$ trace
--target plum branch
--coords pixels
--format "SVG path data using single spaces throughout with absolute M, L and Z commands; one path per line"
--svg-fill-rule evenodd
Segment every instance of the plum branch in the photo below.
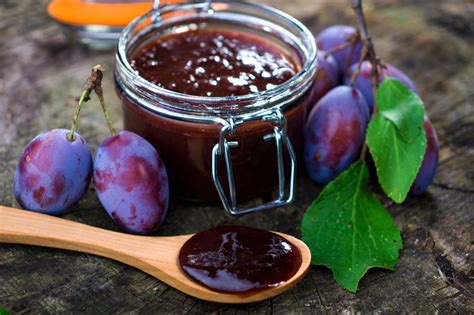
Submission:
M 378 70 L 383 69 L 383 65 L 381 59 L 377 54 L 375 50 L 374 45 L 368 31 L 367 24 L 363 10 L 362 4 L 362 0 L 352 0 L 352 7 L 355 14 L 356 19 L 361 38 L 364 44 L 365 57 L 368 59 L 372 66 L 371 75 L 374 89 L 376 89 L 380 83 L 379 81 Z
M 359 61 L 358 66 L 351 80 L 351 86 L 359 73 L 362 63 L 365 58 L 371 63 L 371 79 L 373 92 L 374 102 L 374 108 L 371 119 L 377 111 L 376 103 L 375 101 L 376 91 L 380 83 L 379 76 L 379 71 L 383 71 L 383 64 L 380 58 L 377 54 L 373 43 L 368 31 L 367 23 L 365 17 L 362 4 L 362 0 L 352 0 L 352 7 L 356 18 L 358 31 L 363 42 L 363 49 L 361 57 Z M 361 160 L 365 160 L 367 149 L 367 144 L 364 142 L 360 157 Z

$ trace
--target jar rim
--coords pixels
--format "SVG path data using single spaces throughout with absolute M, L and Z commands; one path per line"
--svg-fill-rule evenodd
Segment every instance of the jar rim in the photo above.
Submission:
M 236 115 L 274 107 L 269 104 L 265 107 L 265 103 L 272 103 L 267 101 L 262 102 L 262 100 L 268 100 L 279 94 L 291 91 L 309 76 L 310 74 L 311 78 L 316 70 L 318 50 L 312 33 L 297 19 L 279 10 L 265 5 L 246 2 L 238 2 L 231 0 L 220 0 L 216 1 L 212 1 L 209 5 L 208 1 L 191 3 L 187 2 L 169 3 L 151 10 L 147 13 L 138 17 L 123 29 L 118 42 L 116 57 L 116 61 L 120 71 L 127 79 L 132 80 L 138 87 L 169 98 L 174 98 L 184 102 L 207 104 L 219 103 L 226 104 L 249 102 L 253 102 L 257 105 L 251 106 L 245 106 L 234 109 L 210 106 L 195 108 L 176 108 L 172 107 L 168 109 L 200 114 L 215 115 L 230 113 L 234 116 Z M 220 97 L 191 95 L 174 91 L 160 87 L 140 76 L 137 71 L 133 68 L 128 58 L 127 44 L 134 29 L 138 27 L 148 19 L 152 19 L 158 15 L 168 13 L 179 10 L 205 9 L 209 9 L 209 18 L 221 14 L 218 9 L 222 4 L 243 7 L 249 9 L 260 10 L 271 15 L 276 18 L 281 19 L 289 23 L 298 30 L 300 36 L 308 40 L 308 55 L 304 56 L 304 60 L 299 71 L 288 80 L 271 89 L 255 93 L 235 96 L 226 96 Z M 197 15 L 196 17 L 204 18 L 207 16 Z M 141 31 L 138 37 L 145 35 Z M 152 27 L 155 22 L 151 22 Z

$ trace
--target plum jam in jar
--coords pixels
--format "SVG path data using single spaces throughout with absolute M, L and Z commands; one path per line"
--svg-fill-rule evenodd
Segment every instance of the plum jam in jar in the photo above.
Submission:
M 297 159 L 302 149 L 303 130 L 316 69 L 317 50 L 312 34 L 300 22 L 280 11 L 264 6 L 250 3 L 227 1 L 199 2 L 166 4 L 151 11 L 135 20 L 124 29 L 119 40 L 115 73 L 116 90 L 123 104 L 124 128 L 143 136 L 155 146 L 165 163 L 169 176 L 172 194 L 190 201 L 208 203 L 222 202 L 226 211 L 235 215 L 288 204 L 293 201 Z M 258 197 L 270 195 L 276 189 L 276 197 L 264 203 L 242 208 L 239 203 Z

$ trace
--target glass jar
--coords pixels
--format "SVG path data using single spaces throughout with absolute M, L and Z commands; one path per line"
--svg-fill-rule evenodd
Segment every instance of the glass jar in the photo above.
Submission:
M 95 49 L 104 50 L 114 48 L 116 45 L 122 29 L 137 17 L 147 12 L 153 7 L 153 3 L 149 0 L 51 0 L 47 8 L 48 14 L 57 21 L 63 25 L 70 35 L 81 43 Z M 161 4 L 176 1 L 174 0 L 160 0 Z
M 310 31 L 297 20 L 284 13 L 266 6 L 242 2 L 224 1 L 166 4 L 138 18 L 126 27 L 120 36 L 116 58 L 115 80 L 117 92 L 122 101 L 125 128 L 143 136 L 155 146 L 167 167 L 172 193 L 182 198 L 197 202 L 213 203 L 221 201 L 228 212 L 235 215 L 288 204 L 294 199 L 297 156 L 302 149 L 302 138 L 308 103 L 311 99 L 310 92 L 315 75 L 317 51 L 314 38 Z M 269 90 L 240 96 L 210 97 L 187 95 L 162 88 L 142 78 L 132 67 L 129 60 L 132 54 L 156 37 L 197 28 L 224 28 L 248 32 L 270 40 L 294 56 L 300 67 L 299 72 L 287 81 Z M 265 203 L 242 209 L 238 208 L 238 203 L 260 196 L 268 195 L 278 186 L 277 198 Z

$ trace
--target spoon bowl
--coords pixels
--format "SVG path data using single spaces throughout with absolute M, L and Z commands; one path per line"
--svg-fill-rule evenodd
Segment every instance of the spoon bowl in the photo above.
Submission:
M 309 269 L 311 258 L 311 254 L 308 247 L 301 241 L 294 237 L 283 233 L 275 232 L 285 238 L 300 250 L 302 258 L 302 264 L 294 276 L 281 285 L 263 290 L 239 293 L 229 293 L 213 291 L 195 282 L 186 276 L 179 266 L 178 257 L 181 247 L 193 234 L 177 236 L 157 237 L 133 235 L 111 231 L 43 214 L 0 206 L 0 242 L 33 245 L 78 251 L 105 257 L 130 265 L 147 273 L 180 291 L 196 298 L 212 302 L 238 304 L 261 301 L 281 294 L 296 284 L 306 273 Z

